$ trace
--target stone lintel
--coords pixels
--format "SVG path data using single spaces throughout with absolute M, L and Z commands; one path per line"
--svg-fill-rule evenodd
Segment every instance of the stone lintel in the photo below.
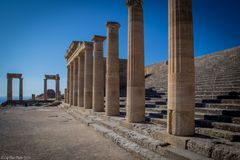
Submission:
M 7 78 L 17 78 L 21 79 L 22 78 L 22 74 L 14 73 L 7 73 Z
M 46 79 L 49 80 L 47 79 L 55 80 L 60 79 L 60 78 L 59 74 L 55 74 L 57 75 L 45 75 L 45 79 Z
M 106 23 L 106 26 L 111 28 L 116 29 L 120 28 L 121 25 L 117 22 L 109 21 Z
M 103 41 L 107 38 L 105 36 L 95 35 L 92 37 L 92 41 L 96 41 L 95 42 L 99 41 Z
M 132 6 L 137 7 L 135 6 L 139 7 L 142 7 L 143 3 L 143 0 L 126 0 L 126 5 L 128 6 Z

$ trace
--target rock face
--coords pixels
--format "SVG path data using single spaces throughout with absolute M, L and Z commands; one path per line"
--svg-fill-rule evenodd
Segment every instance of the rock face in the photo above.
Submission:
M 54 90 L 52 89 L 48 89 L 47 92 L 47 98 L 55 98 L 55 94 L 56 95 Z M 41 99 L 39 100 L 44 99 L 44 94 L 41 94 L 37 96 L 36 99 Z

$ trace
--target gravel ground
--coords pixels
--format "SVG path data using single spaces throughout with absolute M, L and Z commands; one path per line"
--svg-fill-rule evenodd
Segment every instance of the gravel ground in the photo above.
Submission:
M 65 112 L 55 107 L 9 107 L 11 108 L 0 109 L 0 160 L 10 159 L 43 160 L 72 160 L 76 159 L 85 160 L 132 160 L 134 159 L 131 154 L 120 148 L 108 140 L 99 135 L 93 130 L 77 121 Z

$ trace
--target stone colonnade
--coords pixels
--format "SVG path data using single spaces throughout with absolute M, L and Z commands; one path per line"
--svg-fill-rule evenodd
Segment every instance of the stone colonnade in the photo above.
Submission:
M 45 75 L 44 84 L 44 100 L 47 100 L 48 99 L 47 90 L 47 80 L 55 80 L 56 82 L 55 88 L 56 90 L 55 89 L 56 95 L 56 100 L 60 100 L 61 96 L 60 91 L 60 77 L 57 73 L 57 75 Z
M 169 54 L 168 77 L 168 118 L 167 133 L 180 136 L 188 136 L 194 134 L 194 71 L 193 42 L 192 19 L 192 4 L 191 0 L 169 0 Z M 92 109 L 97 112 L 104 110 L 103 99 L 103 84 L 102 60 L 103 56 L 102 45 L 105 37 L 101 36 L 94 36 L 92 40 L 95 42 L 84 42 L 74 41 L 70 46 L 65 56 L 67 60 L 68 72 L 68 78 L 66 94 L 67 95 L 66 102 L 71 105 L 82 107 L 86 109 Z M 144 40 L 143 13 L 142 0 L 127 0 L 128 14 L 128 56 L 127 79 L 127 88 L 126 121 L 132 123 L 145 122 L 145 88 L 144 65 Z M 106 115 L 111 116 L 119 115 L 119 75 L 115 74 L 119 70 L 118 47 L 118 30 L 120 26 L 117 22 L 107 22 L 107 47 L 106 80 L 106 108 L 105 106 Z
M 23 81 L 22 74 L 8 73 L 7 74 L 7 99 L 8 101 L 12 101 L 13 100 L 12 89 L 12 82 L 13 78 L 15 78 L 19 79 L 19 99 L 20 101 L 23 100 Z

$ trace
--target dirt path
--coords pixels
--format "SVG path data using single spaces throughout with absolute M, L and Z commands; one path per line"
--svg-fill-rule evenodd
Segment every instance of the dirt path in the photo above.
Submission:
M 77 159 L 84 160 L 132 160 L 133 158 L 129 153 L 99 135 L 94 131 L 74 119 L 69 115 L 63 111 L 57 108 L 29 107 L 13 107 L 15 108 L 3 109 L 0 110 L 0 160 L 9 158 L 16 159 L 47 160 L 73 160 Z

